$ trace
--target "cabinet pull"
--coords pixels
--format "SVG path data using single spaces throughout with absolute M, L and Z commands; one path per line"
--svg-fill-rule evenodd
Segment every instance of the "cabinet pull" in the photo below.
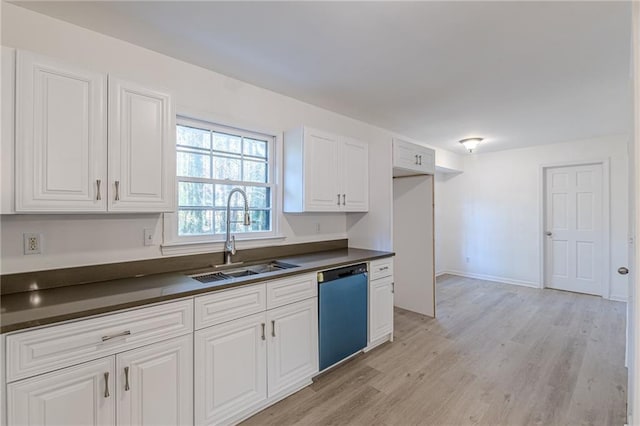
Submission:
M 115 201 L 119 201 L 120 200 L 119 193 L 119 186 L 120 182 L 119 181 L 115 181 L 115 191 L 116 189 L 115 197 Z
M 344 207 L 346 204 L 346 194 L 342 194 L 343 199 L 343 203 L 342 203 Z
M 272 325 L 272 337 L 276 337 L 275 330 L 275 320 L 273 320 L 271 321 Z
M 419 165 L 422 165 L 422 155 L 417 156 L 419 157 Z
M 130 390 L 129 381 L 129 367 L 125 367 L 124 369 L 125 377 L 125 391 L 129 391 Z
M 392 282 L 392 291 L 391 291 L 393 295 L 395 292 L 395 284 L 396 283 Z
M 387 266 L 383 266 L 385 267 L 380 267 L 379 270 L 380 271 L 388 270 L 390 268 Z
M 127 336 L 131 334 L 131 330 L 127 330 L 120 333 L 112 335 L 104 336 L 102 337 L 102 341 L 104 342 L 118 337 Z
M 415 163 L 416 165 L 420 164 L 418 162 L 418 156 L 416 153 L 415 158 Z
M 97 190 L 96 200 L 101 200 L 101 181 L 102 180 L 98 179 L 96 180 Z
M 109 372 L 105 372 L 104 374 L 105 384 L 105 390 L 104 397 L 107 398 L 110 396 L 109 389 Z
M 261 336 L 263 341 L 266 340 L 265 331 L 266 324 L 264 323 L 261 324 L 262 328 L 262 336 Z
M 337 194 L 337 205 L 340 206 L 340 194 Z

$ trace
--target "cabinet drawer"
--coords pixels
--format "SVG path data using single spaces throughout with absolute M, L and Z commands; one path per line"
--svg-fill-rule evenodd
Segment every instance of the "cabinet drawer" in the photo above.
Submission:
M 240 288 L 221 291 L 205 296 L 195 298 L 195 330 L 229 321 L 266 310 L 266 293 L 265 284 L 259 284 Z
M 267 283 L 267 309 L 270 309 L 317 296 L 317 277 L 315 272 L 310 274 L 298 275 L 289 278 L 273 281 Z
M 50 327 L 9 335 L 6 340 L 7 360 L 7 378 L 8 382 L 76 364 L 188 333 L 193 331 L 193 303 L 192 299 L 158 305 Z
M 393 258 L 384 258 L 386 259 L 377 260 L 369 262 L 369 266 L 370 280 L 373 280 L 393 275 Z

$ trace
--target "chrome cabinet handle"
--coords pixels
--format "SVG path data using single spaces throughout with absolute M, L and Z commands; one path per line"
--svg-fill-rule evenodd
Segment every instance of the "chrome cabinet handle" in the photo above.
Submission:
M 264 323 L 261 324 L 262 328 L 262 340 L 266 340 L 265 332 L 265 328 L 266 324 Z
M 380 267 L 379 270 L 380 271 L 388 270 L 390 268 L 387 266 L 383 266 L 385 267 Z
M 103 342 L 113 339 L 118 337 L 127 336 L 131 334 L 131 330 L 127 330 L 120 333 L 113 335 L 103 336 L 102 339 Z
M 419 156 L 416 154 L 415 157 L 415 164 L 417 165 L 419 164 L 418 159 Z
M 396 293 L 395 292 L 395 284 L 396 283 L 392 282 L 392 294 Z
M 548 231 L 544 233 L 546 234 L 544 235 L 548 236 L 552 236 L 552 232 Z
M 272 337 L 276 337 L 275 330 L 275 320 L 273 320 L 271 321 L 272 325 Z
M 342 203 L 344 207 L 346 204 L 346 194 L 342 194 L 343 199 L 343 203 Z
M 337 194 L 337 205 L 340 206 L 340 194 Z
M 124 369 L 125 377 L 125 391 L 129 391 L 130 390 L 129 379 L 129 367 L 125 367 Z
M 616 271 L 621 275 L 627 275 L 629 273 L 629 269 L 625 267 L 621 267 Z
M 419 165 L 422 165 L 422 155 L 419 155 Z
M 105 372 L 104 374 L 105 384 L 105 390 L 104 397 L 107 398 L 110 396 L 109 389 L 109 372 Z
M 102 180 L 98 179 L 96 180 L 97 190 L 96 200 L 101 200 L 101 181 Z
M 119 191 L 119 186 L 120 182 L 119 181 L 115 181 L 115 187 L 116 191 L 115 196 L 115 201 L 119 201 L 120 200 Z

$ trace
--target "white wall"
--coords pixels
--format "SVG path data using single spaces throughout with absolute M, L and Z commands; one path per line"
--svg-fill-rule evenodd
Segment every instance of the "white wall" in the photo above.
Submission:
M 627 278 L 616 273 L 617 266 L 627 265 L 628 199 L 628 164 L 626 136 L 612 136 L 588 140 L 553 144 L 484 154 L 480 153 L 465 157 L 463 174 L 442 176 L 436 183 L 436 236 L 439 246 L 437 270 L 501 281 L 538 287 L 542 282 L 540 265 L 541 165 L 569 162 L 610 159 L 611 281 L 611 299 L 627 300 Z
M 124 78 L 171 90 L 175 95 L 178 112 L 233 126 L 279 134 L 286 130 L 303 124 L 366 141 L 370 144 L 370 212 L 366 214 L 322 214 L 282 215 L 281 232 L 286 238 L 278 243 L 288 244 L 297 242 L 348 237 L 354 246 L 384 250 L 391 250 L 392 221 L 391 217 L 392 189 L 391 141 L 394 134 L 385 130 L 210 71 L 107 36 L 6 3 L 2 2 L 1 45 L 28 50 L 58 58 L 90 69 L 117 74 Z M 17 215 L 2 216 L 0 231 L 2 235 L 1 249 L 2 273 L 7 273 L 161 257 L 160 245 L 144 247 L 142 237 L 144 228 L 156 228 L 156 242 L 160 243 L 161 215 L 93 215 L 89 216 Z M 22 235 L 26 231 L 43 233 L 44 254 L 26 256 L 22 255 Z M 443 156 L 450 163 L 456 156 Z

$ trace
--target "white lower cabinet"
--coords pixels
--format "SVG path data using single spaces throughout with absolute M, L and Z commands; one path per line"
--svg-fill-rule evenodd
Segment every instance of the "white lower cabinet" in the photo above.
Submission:
M 272 397 L 318 372 L 318 313 L 317 298 L 313 298 L 271 310 L 267 312 L 267 318 L 271 333 L 268 346 L 268 394 Z
M 193 422 L 192 396 L 193 388 L 193 372 L 192 368 L 193 340 L 190 334 L 119 354 L 116 357 L 117 424 L 121 426 L 126 425 L 155 426 L 166 425 L 187 425 Z
M 307 291 L 307 286 L 290 279 L 267 282 L 267 293 L 280 291 L 282 298 L 272 298 L 274 303 L 287 299 L 292 303 L 195 331 L 195 404 L 195 425 L 233 424 L 311 382 L 311 377 L 318 372 L 318 328 L 317 299 L 314 292 Z M 287 288 L 300 290 L 298 299 L 290 299 Z M 199 303 L 210 303 L 208 297 L 196 298 L 196 313 L 200 310 Z M 236 290 L 241 297 L 243 289 L 229 290 L 226 299 Z
M 150 426 L 191 424 L 193 420 L 192 409 L 192 335 L 187 335 L 115 355 L 12 383 L 8 385 L 8 425 L 142 425 Z
M 369 350 L 378 345 L 387 341 L 393 341 L 394 309 L 394 295 L 393 258 L 386 258 L 369 262 L 370 279 L 369 284 L 369 343 L 366 350 Z
M 266 349 L 266 316 L 264 312 L 200 330 L 195 333 L 195 421 L 197 425 L 223 423 L 261 403 L 267 398 Z
M 370 341 L 373 342 L 390 334 L 393 330 L 393 277 L 386 277 L 377 280 L 373 280 L 370 285 L 370 316 L 369 320 L 370 334 Z
M 99 425 L 114 425 L 116 408 L 115 395 L 115 358 L 111 356 L 9 384 L 7 388 L 8 408 L 7 425 L 76 425 L 80 426 Z

